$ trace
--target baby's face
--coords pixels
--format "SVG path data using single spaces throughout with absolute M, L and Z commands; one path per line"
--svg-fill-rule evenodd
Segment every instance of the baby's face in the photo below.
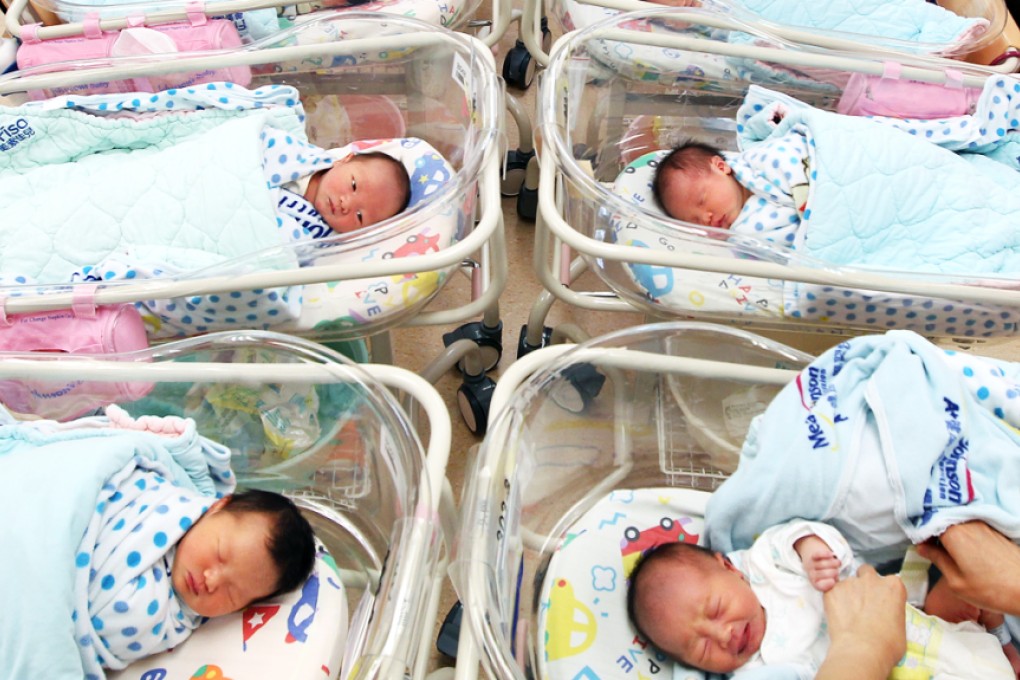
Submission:
M 337 233 L 347 233 L 382 221 L 397 214 L 403 207 L 403 198 L 400 191 L 400 168 L 393 162 L 377 157 L 354 155 L 337 162 L 328 170 L 313 177 L 305 195 L 329 226 Z
M 655 594 L 662 606 L 656 606 L 643 617 L 645 631 L 662 651 L 692 666 L 711 672 L 726 673 L 743 666 L 759 649 L 765 632 L 765 611 L 739 570 L 717 553 L 710 564 L 694 567 L 676 562 L 662 563 L 663 570 L 655 572 Z
M 722 229 L 728 229 L 740 213 L 749 194 L 735 178 L 729 165 L 720 156 L 713 156 L 708 170 L 670 171 L 661 191 L 663 207 L 669 216 L 687 222 Z
M 222 510 L 222 504 L 215 504 L 188 531 L 178 543 L 172 567 L 172 585 L 177 596 L 195 612 L 206 617 L 218 616 L 241 610 L 250 603 L 266 597 L 276 590 L 279 574 L 267 547 L 271 534 L 271 520 L 265 515 L 257 513 L 230 513 Z

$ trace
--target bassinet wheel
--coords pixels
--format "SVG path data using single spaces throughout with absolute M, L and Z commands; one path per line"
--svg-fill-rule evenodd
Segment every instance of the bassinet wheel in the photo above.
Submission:
M 469 339 L 479 347 L 482 362 L 485 372 L 493 369 L 500 361 L 502 354 L 502 321 L 493 327 L 486 326 L 484 322 L 472 322 L 463 325 L 452 331 L 443 335 L 444 346 L 448 347 L 460 339 Z M 464 371 L 464 365 L 462 361 L 458 366 Z
M 534 61 L 523 42 L 519 38 L 504 59 L 502 73 L 504 79 L 509 86 L 524 90 L 529 87 L 534 77 L 535 71 Z
M 587 410 L 600 392 L 607 378 L 597 371 L 593 365 L 586 363 L 579 363 L 568 367 L 562 371 L 562 379 L 551 391 L 550 396 L 556 404 L 568 411 L 580 414 Z
M 464 382 L 458 390 L 458 406 L 469 430 L 477 436 L 483 436 L 486 431 L 490 404 L 493 392 L 496 386 L 496 382 L 483 373 L 478 376 L 464 376 Z
M 507 152 L 506 167 L 504 177 L 501 183 L 501 195 L 506 196 L 517 196 L 520 192 L 521 188 L 524 183 L 528 162 L 535 156 L 534 151 L 528 152 L 521 151 L 520 149 L 514 149 Z
M 538 194 L 537 187 L 533 189 L 525 186 L 520 189 L 517 199 L 517 213 L 520 219 L 530 222 L 534 222 L 537 214 Z
M 521 327 L 517 350 L 517 359 L 521 358 L 531 352 L 551 344 L 553 328 L 547 326 L 543 326 L 539 344 L 531 344 L 528 340 L 528 327 L 526 324 Z

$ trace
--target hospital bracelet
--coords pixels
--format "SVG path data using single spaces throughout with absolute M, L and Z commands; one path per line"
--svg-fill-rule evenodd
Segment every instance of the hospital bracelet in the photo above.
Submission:
M 1012 641 L 1012 637 L 1007 625 L 1004 623 L 987 630 L 989 633 L 996 637 L 1002 646 L 1006 646 Z

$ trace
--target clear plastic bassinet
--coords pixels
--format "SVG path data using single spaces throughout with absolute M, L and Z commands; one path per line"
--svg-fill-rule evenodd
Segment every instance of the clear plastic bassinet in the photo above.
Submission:
M 194 418 L 200 433 L 233 449 L 232 466 L 241 488 L 261 488 L 286 494 L 300 506 L 331 556 L 333 569 L 303 604 L 305 608 L 254 607 L 255 622 L 245 620 L 243 655 L 241 614 L 228 615 L 199 629 L 168 661 L 159 658 L 158 669 L 117 677 L 165 677 L 168 666 L 189 673 L 209 663 L 221 669 L 226 677 L 253 677 L 273 665 L 274 657 L 297 654 L 299 662 L 288 668 L 288 678 L 423 678 L 428 657 L 426 632 L 432 628 L 452 527 L 452 502 L 442 492 L 450 443 L 450 420 L 442 400 L 426 382 L 405 370 L 384 366 L 354 364 L 320 345 L 282 334 L 252 331 L 244 333 L 222 333 L 168 343 L 155 349 L 97 359 L 73 355 L 5 354 L 0 362 L 0 389 L 6 398 L 21 389 L 29 395 L 17 404 L 31 416 L 68 417 L 100 408 L 120 393 L 116 403 L 134 417 L 171 415 Z M 412 420 L 389 390 L 410 396 L 427 417 L 427 456 Z M 343 611 L 321 611 L 327 604 L 328 579 L 341 582 L 347 605 Z M 219 642 L 190 658 L 187 654 L 211 635 Z M 334 618 L 336 630 L 317 630 L 315 622 Z M 314 643 L 323 657 L 309 656 Z
M 608 496 L 623 498 L 642 489 L 659 489 L 695 506 L 733 470 L 748 424 L 812 356 L 744 331 L 708 324 L 673 322 L 633 327 L 576 346 L 556 345 L 533 352 L 505 371 L 493 401 L 494 418 L 469 475 L 462 508 L 461 538 L 452 572 L 478 654 L 491 678 L 551 680 L 581 673 L 591 677 L 624 677 L 636 670 L 647 676 L 650 650 L 637 649 L 632 638 L 607 642 L 599 634 L 612 612 L 606 601 L 622 587 L 619 574 L 582 605 L 573 596 L 585 581 L 598 581 L 595 571 L 578 575 L 572 590 L 556 580 L 561 573 L 552 562 L 563 549 L 600 529 L 615 528 L 616 538 L 600 542 L 625 563 L 642 536 L 626 528 L 631 519 L 607 512 L 582 532 L 577 522 Z M 581 669 L 590 659 L 578 661 L 566 676 L 556 665 L 580 656 L 582 651 L 607 654 L 606 666 Z M 586 556 L 593 543 L 584 544 L 566 560 L 604 562 Z M 662 531 L 676 531 L 681 524 L 662 520 Z M 545 625 L 555 617 L 559 630 L 553 635 Z
M 418 137 L 437 149 L 455 173 L 424 201 L 372 228 L 316 242 L 315 248 L 295 244 L 264 250 L 177 278 L 105 281 L 95 291 L 96 303 L 136 302 L 150 326 L 150 337 L 173 337 L 195 333 L 179 327 L 180 320 L 146 311 L 154 301 L 198 308 L 219 294 L 247 290 L 246 295 L 274 299 L 288 289 L 292 299 L 301 299 L 299 314 L 271 329 L 326 339 L 367 337 L 419 316 L 414 323 L 449 323 L 467 319 L 493 306 L 506 280 L 498 186 L 499 159 L 495 142 L 501 131 L 502 92 L 489 52 L 478 40 L 410 19 L 373 14 L 331 12 L 276 35 L 274 39 L 228 51 L 182 54 L 171 60 L 161 56 L 82 61 L 26 70 L 0 79 L 0 91 L 8 107 L 50 95 L 137 90 L 139 83 L 202 88 L 209 71 L 229 69 L 246 77 L 241 84 L 250 89 L 279 84 L 298 88 L 307 118 L 310 141 L 327 149 L 370 137 Z M 75 288 L 55 281 L 45 286 L 7 286 L 3 291 L 8 313 L 63 308 L 71 304 Z M 475 298 L 447 310 L 421 311 L 465 261 L 474 261 Z M 244 317 L 222 326 L 203 324 L 196 315 L 191 323 L 202 324 L 201 332 L 256 326 Z M 280 257 L 303 263 L 279 268 Z
M 730 18 L 781 37 L 793 43 L 856 52 L 908 53 L 966 58 L 977 63 L 990 63 L 1010 48 L 1005 32 L 1009 19 L 1008 6 L 999 0 L 945 0 L 930 7 L 910 8 L 910 0 L 895 3 L 905 14 L 890 13 L 890 3 L 869 5 L 861 8 L 849 2 L 842 11 L 833 12 L 827 5 L 803 6 L 803 12 L 791 17 L 767 4 L 737 0 L 699 0 L 691 6 L 709 10 L 723 21 Z M 583 29 L 624 12 L 652 10 L 661 4 L 636 0 L 551 0 L 544 4 L 539 0 L 527 0 L 524 5 L 522 23 L 522 39 L 535 59 L 544 66 L 548 65 L 549 55 L 542 46 L 537 16 L 553 15 L 563 32 Z M 1010 57 L 996 62 L 1003 71 L 1016 71 L 1017 59 Z M 960 32 L 948 31 L 948 25 L 954 22 L 961 26 Z M 911 32 L 902 30 L 913 21 L 917 21 Z M 928 18 L 915 17 L 915 12 L 928 13 Z
M 218 2 L 184 2 L 177 0 L 13 0 L 5 16 L 8 31 L 15 37 L 47 40 L 79 36 L 91 32 L 93 25 L 108 32 L 141 25 L 151 26 L 173 22 L 189 22 L 202 21 L 206 18 L 225 18 L 233 22 L 238 38 L 245 43 L 255 42 L 293 25 L 315 18 L 315 14 L 334 11 L 379 13 L 394 16 L 414 17 L 432 26 L 464 31 L 479 8 L 480 0 L 365 0 L 360 3 L 332 0 L 313 0 L 301 3 L 287 3 L 282 0 L 226 0 Z M 482 21 L 492 27 L 484 39 L 487 45 L 493 45 L 499 40 L 511 20 L 511 5 L 501 0 L 495 0 L 491 5 L 491 19 Z M 66 23 L 29 28 L 22 21 L 26 8 L 31 4 L 36 13 L 52 13 L 47 24 L 59 20 Z
M 628 201 L 612 188 L 627 165 L 649 151 L 669 148 L 690 137 L 729 150 L 736 150 L 736 110 L 752 83 L 790 95 L 822 109 L 834 110 L 852 74 L 882 75 L 891 66 L 878 57 L 803 49 L 745 26 L 757 39 L 753 45 L 730 44 L 715 19 L 700 10 L 659 10 L 619 16 L 569 35 L 558 43 L 539 96 L 541 171 L 536 248 L 541 249 L 540 277 L 551 296 L 588 309 L 637 309 L 655 317 L 687 317 L 773 327 L 849 331 L 909 328 L 929 336 L 979 337 L 1016 334 L 1020 311 L 1020 294 L 1008 278 L 913 273 L 832 265 L 753 237 L 739 243 L 726 232 L 708 235 L 665 218 L 648 197 Z M 900 57 L 895 66 L 907 78 L 941 84 L 958 78 L 968 86 L 981 86 L 987 78 L 1010 77 L 943 59 Z M 587 265 L 620 299 L 576 293 L 568 285 Z M 664 70 L 643 57 L 654 53 L 671 65 Z M 583 257 L 568 268 L 570 249 Z M 711 40 L 702 33 L 706 25 L 713 26 Z

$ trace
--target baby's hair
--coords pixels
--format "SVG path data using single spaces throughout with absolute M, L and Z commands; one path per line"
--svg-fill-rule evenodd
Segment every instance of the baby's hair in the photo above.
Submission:
M 695 544 L 680 542 L 671 542 L 658 545 L 650 549 L 640 557 L 630 575 L 628 584 L 626 605 L 628 617 L 641 637 L 647 640 L 651 639 L 637 620 L 636 611 L 637 592 L 643 575 L 647 574 L 649 565 L 669 560 L 690 567 L 698 567 L 712 560 L 715 553 L 708 548 Z
M 653 196 L 658 207 L 665 212 L 662 196 L 662 189 L 667 177 L 667 170 L 683 172 L 691 170 L 697 172 L 703 172 L 710 169 L 710 161 L 715 156 L 722 156 L 722 151 L 710 144 L 692 140 L 688 140 L 678 145 L 666 156 L 660 160 L 653 179 L 652 188 Z
M 375 159 L 381 159 L 387 161 L 392 164 L 398 175 L 398 187 L 395 187 L 399 192 L 401 199 L 401 207 L 397 214 L 402 213 L 409 206 L 411 195 L 411 184 L 409 175 L 405 167 L 402 163 L 386 153 L 380 152 L 357 153 L 354 158 Z
M 281 494 L 257 489 L 251 489 L 233 494 L 223 508 L 224 512 L 236 514 L 256 513 L 266 515 L 273 523 L 267 547 L 274 563 L 280 571 L 275 590 L 267 597 L 272 597 L 295 589 L 302 585 L 312 571 L 315 555 L 314 535 L 311 526 L 293 502 Z

